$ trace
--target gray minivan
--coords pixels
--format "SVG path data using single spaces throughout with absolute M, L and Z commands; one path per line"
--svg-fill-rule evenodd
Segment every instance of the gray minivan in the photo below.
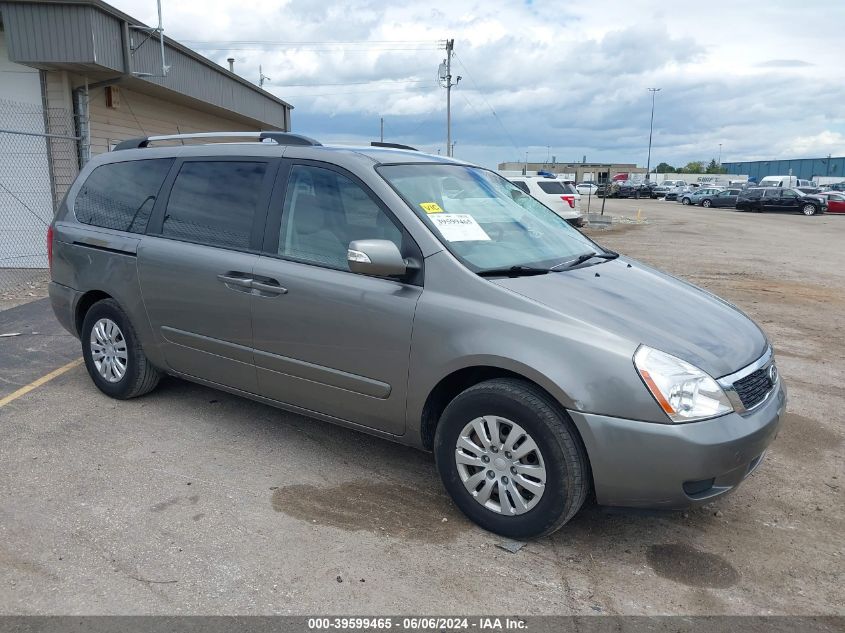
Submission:
M 85 165 L 49 228 L 52 307 L 64 327 L 81 339 L 85 365 L 96 387 L 113 398 L 126 399 L 150 392 L 165 373 L 434 452 L 442 483 L 462 511 L 486 529 L 517 539 L 547 534 L 567 523 L 591 493 L 603 505 L 675 508 L 707 501 L 730 491 L 755 470 L 778 429 L 787 397 L 766 335 L 736 307 L 699 288 L 599 246 L 547 208 L 492 171 L 450 159 L 391 146 L 337 147 L 292 134 L 268 132 L 153 137 L 126 141 Z M 244 142 L 166 145 L 205 136 L 252 138 Z

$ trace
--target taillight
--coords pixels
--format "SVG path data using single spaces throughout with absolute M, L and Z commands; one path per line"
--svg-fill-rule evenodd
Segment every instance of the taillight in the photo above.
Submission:
M 561 196 L 562 200 L 563 200 L 569 204 L 570 208 L 575 208 L 575 201 L 574 196 Z
M 53 247 L 54 231 L 52 224 L 48 226 L 47 237 L 47 249 L 48 263 L 51 274 L 52 274 L 53 251 Z

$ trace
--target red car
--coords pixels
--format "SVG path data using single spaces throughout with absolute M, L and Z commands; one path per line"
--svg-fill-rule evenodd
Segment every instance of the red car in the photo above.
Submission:
M 839 192 L 834 192 L 826 192 L 822 194 L 827 200 L 828 206 L 827 213 L 845 213 L 845 193 Z

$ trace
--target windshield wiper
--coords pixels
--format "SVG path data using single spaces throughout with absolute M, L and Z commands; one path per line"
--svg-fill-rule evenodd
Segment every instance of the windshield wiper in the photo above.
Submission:
M 527 266 L 518 265 L 505 268 L 495 268 L 478 271 L 477 274 L 482 277 L 494 277 L 505 276 L 510 277 L 527 276 L 540 275 L 549 273 L 551 269 L 531 267 Z
M 615 259 L 620 256 L 618 253 L 611 251 L 606 251 L 601 253 L 591 252 L 583 254 L 574 259 L 565 261 L 554 266 L 549 270 L 553 271 L 557 271 L 569 269 L 584 263 L 590 259 L 597 258 L 609 260 Z

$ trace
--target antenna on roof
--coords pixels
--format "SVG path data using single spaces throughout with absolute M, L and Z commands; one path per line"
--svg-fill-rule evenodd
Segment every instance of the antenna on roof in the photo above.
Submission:
M 135 51 L 139 49 L 141 45 L 155 33 L 158 37 L 160 45 L 161 69 L 161 75 L 157 74 L 144 72 L 132 72 L 133 75 L 139 77 L 166 77 L 171 67 L 166 64 L 165 57 L 164 29 L 163 28 L 161 0 L 157 0 L 158 18 L 158 26 L 154 28 L 141 25 L 129 25 L 128 28 L 134 30 L 146 33 L 147 38 L 137 46 L 133 46 L 132 42 L 129 43 L 130 50 L 133 55 Z

